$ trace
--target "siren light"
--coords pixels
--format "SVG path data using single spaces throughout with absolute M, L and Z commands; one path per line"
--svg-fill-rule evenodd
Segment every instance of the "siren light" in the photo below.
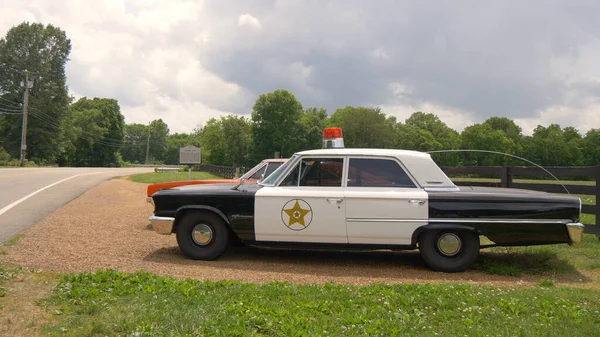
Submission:
M 329 128 L 324 128 L 323 135 L 323 141 L 322 148 L 344 148 L 344 145 L 342 129 L 338 127 L 331 127 Z

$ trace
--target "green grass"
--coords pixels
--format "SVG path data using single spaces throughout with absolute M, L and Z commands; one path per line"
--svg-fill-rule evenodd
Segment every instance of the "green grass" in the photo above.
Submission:
M 21 234 L 17 234 L 11 239 L 4 243 L 4 246 L 13 246 L 19 243 L 17 242 L 25 235 Z
M 584 234 L 582 242 L 570 246 L 565 244 L 522 247 L 497 247 L 482 249 L 482 253 L 474 264 L 472 269 L 483 271 L 490 274 L 510 276 L 533 275 L 552 275 L 574 273 L 578 270 L 600 270 L 600 241 L 596 236 L 589 234 Z M 482 245 L 490 242 L 487 240 L 482 240 Z
M 547 283 L 534 287 L 502 288 L 489 286 L 449 284 L 434 285 L 422 284 L 354 286 L 332 285 L 295 285 L 284 283 L 255 284 L 232 282 L 206 282 L 159 277 L 143 272 L 128 274 L 112 271 L 99 272 L 63 276 L 52 297 L 45 302 L 55 315 L 46 331 L 50 335 L 73 336 L 101 335 L 176 336 L 208 335 L 213 336 L 295 336 L 346 335 L 350 336 L 401 335 L 418 336 L 436 334 L 440 336 L 487 335 L 513 336 L 534 335 L 591 336 L 600 330 L 600 292 L 596 290 L 558 287 L 549 287 Z
M 21 267 L 7 267 L 0 263 L 0 298 L 1 298 L 7 295 L 8 289 L 2 286 L 4 282 L 13 278 L 21 271 Z M 1 302 L 0 304 L 0 310 L 2 307 Z
M 148 184 L 157 183 L 170 182 L 175 181 L 188 180 L 188 172 L 161 172 L 159 173 L 147 173 L 137 174 L 129 176 L 129 180 L 140 183 L 150 183 Z M 191 172 L 191 180 L 218 179 L 224 179 L 222 178 L 206 172 Z

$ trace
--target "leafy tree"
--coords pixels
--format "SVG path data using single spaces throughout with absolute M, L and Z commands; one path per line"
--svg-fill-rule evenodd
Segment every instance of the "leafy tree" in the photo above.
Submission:
M 437 143 L 441 144 L 441 150 L 454 150 L 459 148 L 460 142 L 459 133 L 446 125 L 439 117 L 432 113 L 426 113 L 418 111 L 413 113 L 405 122 L 406 124 L 426 131 L 430 133 Z M 458 165 L 461 157 L 458 153 L 447 152 L 449 153 L 437 153 L 432 156 L 439 165 L 450 166 Z M 438 147 L 434 150 L 440 150 Z
M 595 166 L 596 165 L 600 165 L 600 129 L 591 129 L 586 133 L 585 137 L 582 141 L 583 157 L 584 158 L 583 163 L 585 165 Z
M 133 163 L 144 163 L 146 158 L 148 126 L 140 123 L 132 123 L 124 125 L 124 132 L 125 146 L 121 149 L 121 153 L 123 160 Z
M 168 126 L 161 118 L 157 120 L 153 120 L 150 124 L 150 141 L 149 154 L 152 162 L 164 162 L 168 148 L 167 141 L 170 132 Z
M 74 142 L 76 153 L 72 154 L 68 161 L 70 165 L 81 166 L 108 166 L 117 165 L 120 159 L 119 150 L 123 145 L 124 139 L 124 116 L 121 114 L 119 104 L 115 99 L 101 98 L 88 99 L 84 97 L 71 105 L 68 125 L 73 128 L 69 132 L 75 135 Z
M 334 127 L 342 127 L 344 138 L 344 146 L 350 148 L 354 147 L 363 148 L 391 148 L 394 144 L 394 126 L 396 123 L 396 118 L 387 116 L 379 108 L 357 107 L 347 106 L 347 107 L 336 110 L 326 122 L 327 126 Z
M 461 146 L 463 149 L 484 150 L 501 152 L 506 153 L 514 152 L 515 145 L 514 141 L 506 136 L 503 130 L 495 130 L 487 123 L 473 125 L 466 128 L 461 134 Z M 463 153 L 464 165 L 477 166 L 497 166 L 506 165 L 511 159 L 506 156 L 484 153 Z
M 214 118 L 212 118 L 207 121 L 205 126 L 201 129 L 200 136 L 202 147 L 202 152 L 203 162 L 215 164 L 225 164 L 227 150 L 225 138 L 221 121 Z
M 302 132 L 302 125 L 301 121 L 303 112 L 302 104 L 298 101 L 294 95 L 285 90 L 276 90 L 269 93 L 260 95 L 253 106 L 253 110 L 251 114 L 252 124 L 252 130 L 254 145 L 254 156 L 256 161 L 262 160 L 266 158 L 272 158 L 275 152 L 280 152 L 281 157 L 288 157 L 303 147 Z
M 398 123 L 395 127 L 395 147 L 401 149 L 420 151 L 429 151 L 442 149 L 442 144 L 435 139 L 431 132 L 409 124 L 404 124 Z
M 221 122 L 224 142 L 228 150 L 224 159 L 224 164 L 232 166 L 252 166 L 256 165 L 251 157 L 252 139 L 252 126 L 249 120 L 243 117 L 229 115 L 221 118 Z
M 493 130 L 498 130 L 503 131 L 506 136 L 517 144 L 522 136 L 522 129 L 512 120 L 508 118 L 504 117 L 492 117 L 487 119 L 484 123 L 489 125 Z
M 304 144 L 301 149 L 302 150 L 317 149 L 322 147 L 322 142 L 323 130 L 328 117 L 326 109 L 309 108 L 304 111 L 301 119 L 301 123 L 303 127 L 303 134 Z
M 11 28 L 4 38 L 0 39 L 0 100 L 5 104 L 11 107 L 19 106 L 22 101 L 24 89 L 20 85 L 24 80 L 27 72 L 33 85 L 29 93 L 29 111 L 27 139 L 27 158 L 38 158 L 44 161 L 56 161 L 61 152 L 65 149 L 61 145 L 61 121 L 67 111 L 70 101 L 66 84 L 65 68 L 71 49 L 71 43 L 64 31 L 52 25 L 45 26 L 39 23 L 23 23 Z M 3 144 L 12 156 L 19 157 L 21 133 L 21 118 L 9 118 L 5 117 L 0 119 L 0 133 L 3 137 Z
M 570 166 L 579 165 L 583 162 L 582 153 L 582 141 L 581 136 L 578 131 L 573 128 L 568 127 L 563 130 L 558 124 L 552 124 L 546 127 L 540 125 L 535 128 L 532 136 L 523 138 L 522 143 L 522 156 L 538 164 L 548 166 Z

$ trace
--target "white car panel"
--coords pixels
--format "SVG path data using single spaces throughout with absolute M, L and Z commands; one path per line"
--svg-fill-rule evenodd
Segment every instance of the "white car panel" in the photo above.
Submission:
M 304 187 L 292 186 L 284 187 L 263 187 L 255 194 L 255 236 L 257 241 L 311 242 L 326 243 L 347 243 L 345 205 L 343 201 L 344 192 L 342 187 L 324 187 L 308 186 Z

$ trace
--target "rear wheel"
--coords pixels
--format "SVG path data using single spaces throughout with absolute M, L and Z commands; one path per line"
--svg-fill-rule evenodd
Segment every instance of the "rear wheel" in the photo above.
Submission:
M 475 260 L 479 253 L 480 246 L 479 237 L 476 233 L 468 231 L 444 230 L 431 230 L 422 234 L 419 239 L 419 249 L 422 257 L 426 264 L 431 268 L 438 271 L 449 272 L 458 272 L 466 270 Z
M 208 212 L 194 211 L 185 213 L 177 225 L 176 234 L 177 241 L 182 253 L 190 258 L 197 260 L 214 260 L 224 253 L 228 246 L 229 242 L 229 232 L 223 220 L 215 214 Z

